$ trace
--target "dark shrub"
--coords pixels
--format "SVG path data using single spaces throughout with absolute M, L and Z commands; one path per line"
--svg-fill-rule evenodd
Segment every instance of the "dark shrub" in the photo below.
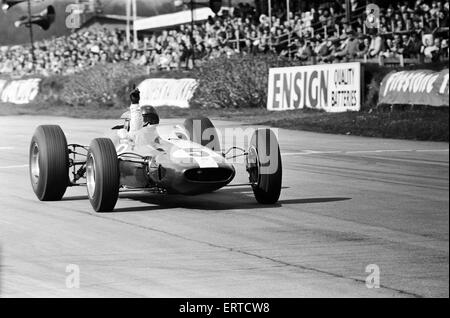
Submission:
M 282 59 L 273 55 L 249 56 L 242 57 L 237 56 L 229 58 L 224 57 L 208 61 L 192 72 L 193 77 L 199 80 L 199 86 L 192 100 L 191 105 L 196 108 L 201 107 L 230 108 L 249 108 L 266 107 L 269 68 L 274 67 L 278 67 L 291 66 L 295 64 L 286 59 Z

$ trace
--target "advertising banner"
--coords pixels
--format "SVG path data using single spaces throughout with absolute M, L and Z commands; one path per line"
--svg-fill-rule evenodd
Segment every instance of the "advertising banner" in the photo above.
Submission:
M 174 106 L 182 108 L 189 108 L 189 101 L 193 96 L 198 84 L 196 80 L 187 78 L 185 79 L 173 79 L 153 78 L 144 80 L 138 87 L 141 93 L 141 105 L 149 105 L 157 107 L 160 106 Z
M 10 80 L 0 79 L 0 102 L 8 103 L 21 104 L 27 104 L 31 102 L 37 95 L 39 91 L 39 84 L 42 79 L 36 78 L 34 79 L 14 80 Z
M 438 107 L 443 106 L 449 107 L 449 69 L 445 69 L 439 72 L 428 70 L 422 70 L 393 72 L 389 73 L 383 80 L 380 87 L 379 99 L 378 104 L 399 104 L 422 105 L 434 106 Z
M 359 63 L 345 63 L 279 68 L 272 68 L 269 73 L 267 109 L 274 111 L 289 110 L 305 108 L 319 109 L 331 112 L 360 111 L 361 107 L 361 64 Z

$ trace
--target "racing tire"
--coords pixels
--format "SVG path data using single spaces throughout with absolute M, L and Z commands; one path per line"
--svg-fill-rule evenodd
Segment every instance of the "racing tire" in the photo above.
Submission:
M 119 196 L 120 180 L 119 162 L 114 144 L 109 138 L 97 138 L 92 141 L 90 145 L 86 163 L 86 176 L 88 197 L 93 208 L 96 212 L 109 212 L 113 211 Z
M 37 197 L 41 201 L 57 201 L 61 200 L 69 184 L 69 159 L 67 141 L 64 133 L 60 126 L 54 125 L 43 125 L 37 127 L 31 140 L 29 152 L 29 168 L 30 178 L 33 190 Z
M 249 173 L 249 177 L 256 200 L 262 204 L 274 204 L 279 201 L 282 185 L 282 166 L 281 155 L 278 141 L 273 131 L 269 129 L 257 129 L 254 133 L 251 139 L 247 157 L 247 170 Z
M 190 140 L 203 146 L 207 147 L 213 151 L 220 152 L 221 148 L 220 142 L 217 131 L 215 127 L 209 118 L 205 117 L 200 117 L 198 118 L 189 118 L 185 120 L 184 125 L 185 128 L 189 134 Z

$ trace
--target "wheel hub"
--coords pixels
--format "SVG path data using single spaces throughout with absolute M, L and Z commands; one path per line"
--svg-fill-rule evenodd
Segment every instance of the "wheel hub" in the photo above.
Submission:
M 254 185 L 258 183 L 259 179 L 259 164 L 257 150 L 253 147 L 251 147 L 248 152 L 246 165 L 247 167 L 247 171 L 249 174 L 249 180 L 252 185 Z
M 32 147 L 31 157 L 30 164 L 31 173 L 31 177 L 33 184 L 37 184 L 39 180 L 40 173 L 39 160 L 39 148 L 37 144 L 38 143 L 34 143 Z
M 94 196 L 96 185 L 96 176 L 95 163 L 95 159 L 92 153 L 88 155 L 88 158 L 86 164 L 86 174 L 87 188 L 88 194 L 90 198 L 93 198 Z

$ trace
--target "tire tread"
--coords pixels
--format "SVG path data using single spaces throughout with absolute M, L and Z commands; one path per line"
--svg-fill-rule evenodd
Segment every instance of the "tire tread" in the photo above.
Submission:
M 38 126 L 33 136 L 30 148 L 30 160 L 33 143 L 37 143 L 39 148 L 40 156 L 39 167 L 40 165 L 40 179 L 37 186 L 33 186 L 34 191 L 41 201 L 56 201 L 61 200 L 69 184 L 69 163 L 67 143 L 65 135 L 60 126 L 56 125 L 44 125 Z
M 96 138 L 91 143 L 89 152 L 94 155 L 96 167 L 96 188 L 94 198 L 90 199 L 92 205 L 95 211 L 100 212 L 109 212 L 113 210 L 118 199 L 120 183 L 120 174 L 117 153 L 111 140 L 107 138 Z
M 279 199 L 281 193 L 282 183 L 282 163 L 280 150 L 279 145 L 278 140 L 276 145 L 277 151 L 278 163 L 277 170 L 275 173 L 268 175 L 260 175 L 259 177 L 258 184 L 252 186 L 255 197 L 258 202 L 262 204 L 275 204 Z M 258 145 L 258 137 L 265 131 L 264 135 L 266 138 L 266 144 L 272 138 L 276 139 L 274 133 L 269 129 L 260 129 L 255 132 L 250 143 Z

